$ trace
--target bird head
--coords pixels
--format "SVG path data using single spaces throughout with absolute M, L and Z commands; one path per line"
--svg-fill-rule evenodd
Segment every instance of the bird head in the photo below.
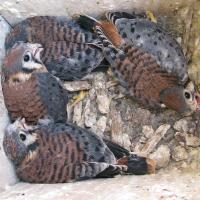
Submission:
M 38 70 L 46 70 L 46 68 L 43 64 L 40 58 L 40 54 L 43 49 L 41 45 L 39 44 L 34 44 L 21 42 L 17 42 L 7 53 L 4 60 L 2 71 L 4 80 L 13 83 L 19 83 L 24 82 L 30 78 L 32 73 Z
M 185 86 L 180 85 L 173 87 L 165 89 L 160 93 L 161 101 L 164 104 L 168 107 L 178 112 L 184 116 L 188 116 L 192 114 L 194 112 L 200 110 L 200 95 L 194 83 L 190 80 L 185 84 Z
M 24 160 L 28 160 L 33 159 L 34 154 L 37 152 L 38 142 L 37 143 L 38 138 L 36 132 L 35 134 L 36 127 L 32 126 L 29 126 L 26 124 L 24 119 L 18 119 L 12 124 L 8 125 L 8 126 L 5 131 L 4 139 L 3 140 L 3 144 L 4 150 L 7 156 L 15 165 L 16 166 L 20 165 Z

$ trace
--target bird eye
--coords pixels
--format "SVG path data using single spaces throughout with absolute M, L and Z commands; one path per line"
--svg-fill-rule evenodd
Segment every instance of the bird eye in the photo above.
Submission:
M 25 141 L 26 139 L 26 135 L 24 133 L 20 133 L 19 136 L 22 141 Z
M 26 53 L 23 58 L 24 60 L 24 62 L 26 62 L 30 61 L 31 57 L 31 54 L 30 53 Z
M 185 94 L 184 94 L 186 99 L 190 99 L 191 95 L 189 92 L 185 92 Z

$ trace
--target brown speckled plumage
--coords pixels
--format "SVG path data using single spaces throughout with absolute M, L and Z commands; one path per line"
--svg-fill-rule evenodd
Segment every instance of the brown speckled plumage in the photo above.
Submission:
M 5 44 L 7 49 L 11 48 L 17 41 L 22 41 L 32 43 L 39 43 L 43 45 L 44 45 L 49 42 L 54 41 L 62 41 L 78 43 L 84 43 L 87 41 L 92 39 L 92 33 L 91 35 L 88 31 L 88 39 L 87 37 L 87 33 L 85 36 L 84 31 L 79 31 L 80 29 L 77 24 L 73 21 L 65 17 L 43 16 L 34 16 L 36 17 L 31 17 L 24 20 L 20 22 L 15 25 L 13 30 L 10 32 L 6 38 L 6 44 Z
M 43 47 L 43 51 L 41 54 L 41 59 L 47 68 L 49 72 L 63 80 L 70 80 L 79 79 L 89 73 L 99 65 L 103 59 L 103 55 L 101 50 L 97 46 L 92 44 L 88 45 L 88 43 L 97 43 L 98 41 L 92 33 L 84 30 L 80 28 L 78 24 L 74 21 L 65 17 L 41 16 L 36 16 L 24 20 L 15 25 L 13 29 L 7 36 L 5 45 L 7 49 L 11 48 L 17 41 L 22 41 L 32 43 L 40 43 Z
M 148 172 L 152 163 L 149 164 L 148 159 L 135 155 L 127 155 L 128 158 L 122 160 L 117 161 L 114 155 L 104 141 L 99 137 L 91 132 L 72 124 L 56 123 L 49 122 L 48 124 L 42 124 L 35 126 L 27 126 L 23 120 L 18 120 L 7 127 L 3 143 L 5 152 L 8 157 L 15 165 L 17 175 L 20 180 L 33 183 L 60 183 L 81 180 L 99 177 L 112 177 L 122 172 L 134 174 L 144 174 Z M 111 149 L 116 148 L 115 153 L 124 149 L 113 143 Z
M 33 75 L 30 79 L 23 83 L 14 85 L 10 85 L 5 83 L 2 84 L 3 91 L 5 103 L 8 110 L 10 114 L 11 119 L 16 119 L 19 117 L 24 117 L 29 122 L 37 122 L 39 118 L 45 117 L 46 114 L 47 116 L 47 109 L 44 105 L 42 101 L 41 97 L 39 93 L 39 87 L 37 83 L 37 77 Z
M 78 20 L 80 25 L 90 30 L 94 30 L 101 41 L 102 49 L 105 57 L 110 64 L 112 70 L 120 83 L 127 89 L 127 93 L 144 106 L 154 109 L 159 109 L 166 107 L 173 109 L 183 115 L 189 115 L 198 110 L 199 109 L 200 95 L 194 84 L 188 77 L 186 60 L 180 46 L 175 39 L 171 38 L 163 29 L 156 24 L 150 21 L 142 14 L 133 13 L 133 15 L 123 12 L 111 12 L 106 13 L 109 22 L 107 23 L 98 21 L 91 17 L 82 14 Z M 192 87 L 188 87 L 188 85 L 193 85 Z
M 52 137 L 51 133 L 44 133 L 44 129 L 37 132 L 37 146 L 35 158 L 33 154 L 32 159 L 25 158 L 21 165 L 17 169 L 17 174 L 20 179 L 31 182 L 44 183 L 42 182 L 51 183 L 66 182 L 77 179 L 78 175 L 79 175 L 78 171 L 80 166 L 79 165 L 83 160 L 83 150 L 81 150 L 82 147 L 77 146 L 77 144 L 71 136 L 65 133 L 60 133 Z M 53 163 L 52 161 L 53 158 Z
M 38 54 L 40 53 L 38 49 L 40 49 L 40 46 L 26 43 L 18 43 L 9 51 L 5 59 L 4 64 L 2 70 L 2 86 L 5 103 L 12 121 L 20 117 L 25 118 L 28 123 L 37 123 L 38 120 L 42 118 L 50 117 L 56 121 L 65 121 L 67 116 L 66 113 L 66 106 L 68 99 L 68 95 L 66 91 L 62 88 L 56 78 L 52 76 L 40 62 Z M 25 56 L 29 56 L 29 60 L 25 63 L 24 59 Z
M 115 67 L 112 68 L 114 72 L 121 82 L 121 84 L 125 86 L 133 97 L 145 105 L 148 105 L 155 108 L 160 108 L 160 92 L 170 87 L 174 87 L 177 85 L 177 81 L 176 77 L 170 75 L 165 73 L 158 65 L 155 60 L 149 54 L 142 52 L 137 48 L 127 45 L 123 45 L 123 49 L 126 56 L 122 54 L 116 54 L 115 63 Z

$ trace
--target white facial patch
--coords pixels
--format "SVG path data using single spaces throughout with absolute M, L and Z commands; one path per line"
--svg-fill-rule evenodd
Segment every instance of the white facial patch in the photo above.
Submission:
M 19 131 L 19 135 L 21 133 L 25 135 L 26 135 L 26 140 L 22 142 L 26 145 L 27 146 L 28 146 L 34 143 L 38 138 L 37 139 L 37 134 L 36 133 L 28 134 L 24 133 L 26 132 L 21 131 L 20 133 Z
M 196 89 L 195 88 L 194 84 L 191 80 L 187 85 L 185 89 L 190 90 L 188 91 L 192 92 Z
M 32 60 L 33 61 L 25 62 L 23 60 L 22 66 L 23 64 L 23 68 L 31 70 L 36 70 L 41 68 L 44 66 L 40 63 L 36 63 L 36 62 Z
M 27 49 L 23 56 L 22 61 L 23 68 L 31 70 L 36 70 L 41 68 L 44 67 L 40 58 L 40 55 L 43 50 L 42 45 L 36 43 L 36 44 L 27 43 L 26 45 L 26 49 Z

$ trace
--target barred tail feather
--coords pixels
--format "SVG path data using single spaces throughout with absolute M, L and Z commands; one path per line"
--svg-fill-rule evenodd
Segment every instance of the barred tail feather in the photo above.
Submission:
M 134 19 L 137 17 L 133 15 L 125 12 L 110 11 L 109 10 L 106 14 L 107 19 L 113 23 L 114 24 L 115 24 L 117 20 L 123 18 L 130 19 Z
M 140 18 L 142 19 L 147 18 L 146 13 L 144 12 L 136 12 L 136 11 L 131 14 L 126 12 L 110 11 L 109 10 L 106 14 L 107 19 L 113 23 L 114 24 L 116 24 L 117 20 L 120 19 L 124 18 L 127 19 L 133 19 Z
M 97 34 L 100 41 L 102 42 L 104 55 L 105 57 L 111 65 L 115 65 L 116 54 L 120 53 L 119 52 L 119 49 L 116 48 L 108 38 L 107 38 L 102 29 L 100 26 L 96 26 L 96 34 Z
M 98 36 L 98 37 L 101 41 L 104 47 L 108 47 L 113 49 L 117 49 L 115 47 L 109 39 L 108 39 L 103 30 L 101 27 L 101 26 L 96 25 L 98 26 L 95 27 L 96 33 Z

